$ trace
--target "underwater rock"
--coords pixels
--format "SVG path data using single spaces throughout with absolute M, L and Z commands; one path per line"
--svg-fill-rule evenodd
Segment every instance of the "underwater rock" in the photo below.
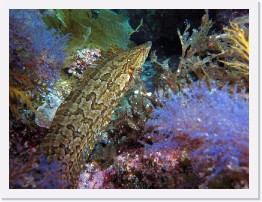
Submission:
M 153 153 L 146 153 L 144 148 L 138 148 L 136 149 L 129 149 L 116 156 L 114 163 L 106 168 L 103 168 L 101 164 L 93 163 L 89 163 L 85 165 L 85 169 L 81 174 L 78 186 L 81 189 L 105 189 L 109 188 L 122 189 L 129 189 L 162 188 L 197 188 L 197 184 L 201 181 L 198 175 L 194 172 L 190 166 L 190 163 L 186 163 L 186 161 L 181 159 L 178 151 L 174 149 L 174 150 L 168 153 L 160 150 L 157 154 Z
M 67 67 L 67 73 L 70 75 L 72 75 L 78 78 L 82 78 L 82 75 L 85 69 L 91 66 L 101 55 L 101 51 L 98 49 L 90 49 L 84 48 L 86 49 L 78 50 L 71 56 L 73 59 L 73 61 L 69 67 Z
M 60 105 L 63 101 L 64 99 L 60 96 L 59 96 L 51 93 L 47 95 L 46 98 L 48 101 L 43 104 L 42 106 L 38 107 L 37 112 L 38 110 L 39 114 L 36 114 L 35 121 L 37 125 L 45 128 L 49 128 L 50 127 L 57 110 Z

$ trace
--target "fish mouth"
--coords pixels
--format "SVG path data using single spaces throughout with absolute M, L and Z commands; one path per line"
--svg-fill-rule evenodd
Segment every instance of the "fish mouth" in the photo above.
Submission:
M 150 42 L 149 40 L 148 42 L 143 45 L 146 47 L 147 52 L 149 52 L 151 48 L 152 44 L 151 40 Z
M 152 44 L 152 43 L 153 42 L 149 41 L 145 44 L 146 46 L 151 48 Z
M 146 51 L 145 50 L 146 54 L 145 56 L 146 56 L 145 60 L 147 58 L 152 45 L 152 43 L 153 42 L 149 41 L 148 42 L 144 44 Z
M 152 44 L 152 42 L 150 41 L 146 42 L 148 43 L 142 44 L 138 47 L 141 47 L 142 49 L 143 54 L 144 52 L 145 59 L 146 59 L 151 48 Z

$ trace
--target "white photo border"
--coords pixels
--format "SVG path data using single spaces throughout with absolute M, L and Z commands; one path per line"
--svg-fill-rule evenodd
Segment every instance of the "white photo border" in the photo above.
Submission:
M 130 1 L 122 0 L 98 0 L 94 1 L 86 0 L 63 1 L 41 0 L 31 1 L 33 0 L 11 0 L 1 2 L 0 14 L 1 16 L 1 35 L 0 39 L 1 43 L 1 72 L 0 76 L 1 82 L 1 93 L 3 97 L 1 100 L 1 148 L 1 178 L 0 182 L 2 198 L 35 198 L 47 198 L 51 199 L 60 198 L 74 199 L 78 198 L 101 199 L 201 199 L 259 199 L 260 195 L 259 184 L 260 186 L 259 157 L 259 129 L 258 125 L 259 117 L 259 67 L 258 54 L 259 48 L 258 44 L 259 40 L 258 35 L 259 28 L 258 19 L 258 1 L 252 0 L 221 0 L 217 1 L 199 0 L 190 0 L 180 1 L 162 0 L 158 1 L 148 0 L 134 0 Z M 250 35 L 249 39 L 250 47 L 250 80 L 249 127 L 249 159 L 250 163 L 249 172 L 249 189 L 201 189 L 197 190 L 179 189 L 155 189 L 146 190 L 142 189 L 136 190 L 129 189 L 113 190 L 108 189 L 96 190 L 81 189 L 77 190 L 68 190 L 16 189 L 9 189 L 9 125 L 8 117 L 9 115 L 8 103 L 9 91 L 9 75 L 9 58 L 9 9 L 30 9 L 36 9 L 45 8 L 68 9 L 82 9 L 87 8 L 102 9 L 249 9 L 249 27 Z

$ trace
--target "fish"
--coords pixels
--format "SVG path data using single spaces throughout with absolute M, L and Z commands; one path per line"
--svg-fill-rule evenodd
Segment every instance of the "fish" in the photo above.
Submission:
M 54 162 L 58 162 L 60 169 L 59 180 L 67 181 L 68 186 L 65 188 L 77 188 L 79 177 L 88 156 L 94 147 L 100 136 L 108 124 L 114 111 L 115 106 L 119 103 L 126 93 L 135 82 L 134 75 L 138 73 L 148 56 L 152 44 L 150 41 L 146 43 L 135 47 L 127 51 L 123 51 L 113 58 L 102 65 L 95 68 L 90 68 L 85 71 L 82 78 L 78 82 L 65 100 L 57 110 L 50 128 L 47 134 L 40 145 L 41 150 L 48 160 L 50 164 Z

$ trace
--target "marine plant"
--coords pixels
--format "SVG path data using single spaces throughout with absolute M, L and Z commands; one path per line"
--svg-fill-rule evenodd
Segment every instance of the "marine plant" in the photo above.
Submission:
M 43 189 L 47 189 L 60 187 L 61 188 L 65 188 L 69 185 L 67 181 L 61 180 L 57 178 L 62 171 L 59 169 L 60 165 L 57 161 L 53 162 L 52 164 L 48 164 L 48 161 L 46 157 L 39 157 L 39 161 L 35 161 L 33 156 L 31 156 L 30 160 L 25 163 L 24 163 L 19 159 L 10 160 L 9 165 L 10 163 L 9 172 L 9 187 L 17 189 L 17 188 L 30 189 L 34 188 Z
M 176 72 L 178 78 L 180 76 L 180 80 L 185 79 L 187 83 L 191 83 L 193 79 L 189 76 L 190 71 L 195 73 L 198 78 L 200 79 L 204 78 L 209 79 L 203 68 L 205 64 L 211 61 L 211 57 L 206 55 L 206 52 L 208 48 L 209 32 L 212 25 L 212 21 L 208 19 L 210 18 L 207 9 L 206 12 L 202 19 L 199 29 L 193 29 L 191 36 L 190 35 L 189 30 L 191 26 L 188 22 L 183 34 L 181 34 L 179 28 L 177 31 L 180 41 L 181 41 L 182 51 L 181 59 Z M 200 59 L 200 55 L 201 57 L 203 59 Z
M 222 42 L 220 43 L 220 47 L 222 51 L 222 55 L 224 55 L 227 57 L 223 60 L 218 60 L 223 63 L 224 63 L 225 66 L 238 74 L 245 75 L 249 75 L 249 43 L 248 28 L 238 23 L 234 22 L 230 22 L 229 24 L 229 28 L 225 27 L 223 29 L 225 33 L 225 35 L 220 35 Z
M 46 12 L 47 14 L 44 19 L 45 23 L 50 27 L 55 28 L 59 27 L 64 34 L 71 33 L 72 37 L 69 43 L 68 51 L 74 51 L 78 49 L 89 48 L 91 49 L 96 48 L 106 50 L 113 45 L 123 49 L 127 49 L 131 43 L 130 39 L 130 34 L 134 31 L 129 24 L 128 19 L 125 15 L 116 13 L 112 11 L 107 9 L 95 10 L 88 9 L 72 10 L 62 10 L 47 10 Z
M 23 117 L 21 110 L 28 108 L 36 114 L 36 107 L 39 106 L 45 95 L 48 91 L 54 87 L 56 82 L 60 79 L 60 70 L 63 66 L 66 55 L 65 50 L 69 35 L 62 35 L 58 34 L 57 30 L 48 28 L 43 21 L 41 13 L 37 10 L 23 10 L 11 9 L 9 15 L 9 37 L 10 41 L 9 46 L 9 55 L 10 73 L 9 80 L 10 86 L 9 90 L 10 96 L 9 100 L 11 112 L 17 117 Z
M 174 92 L 177 92 L 183 88 L 191 84 L 195 81 L 205 79 L 209 84 L 211 80 L 216 81 L 217 85 L 221 88 L 229 83 L 230 92 L 234 91 L 234 86 L 238 85 L 240 90 L 244 89 L 248 90 L 249 60 L 248 25 L 248 16 L 244 16 L 236 18 L 229 22 L 229 26 L 223 26 L 223 30 L 219 32 L 210 31 L 213 23 L 209 18 L 208 10 L 202 18 L 201 24 L 198 29 L 192 29 L 192 34 L 190 31 L 191 25 L 187 20 L 185 30 L 181 33 L 179 29 L 177 31 L 181 44 L 182 52 L 178 66 L 171 66 L 168 59 L 160 63 L 155 52 L 151 53 L 151 61 L 157 73 L 155 75 L 159 78 L 155 78 L 158 82 L 154 85 L 158 86 L 164 90 L 170 89 Z
M 204 82 L 196 82 L 189 88 L 183 89 L 181 93 L 177 94 L 172 93 L 169 99 L 162 97 L 160 99 L 164 107 L 154 109 L 152 113 L 152 119 L 147 122 L 145 130 L 149 131 L 146 135 L 147 143 L 141 142 L 148 148 L 148 152 L 155 153 L 162 150 L 169 151 L 180 149 L 181 155 L 185 152 L 192 162 L 196 170 L 202 173 L 202 177 L 205 178 L 207 183 L 217 177 L 226 173 L 240 173 L 246 176 L 248 172 L 248 153 L 249 143 L 248 139 L 249 131 L 249 108 L 248 101 L 239 95 L 236 88 L 234 95 L 230 95 L 226 86 L 221 91 L 213 82 L 210 90 Z M 248 177 L 243 177 L 246 184 L 248 183 Z

